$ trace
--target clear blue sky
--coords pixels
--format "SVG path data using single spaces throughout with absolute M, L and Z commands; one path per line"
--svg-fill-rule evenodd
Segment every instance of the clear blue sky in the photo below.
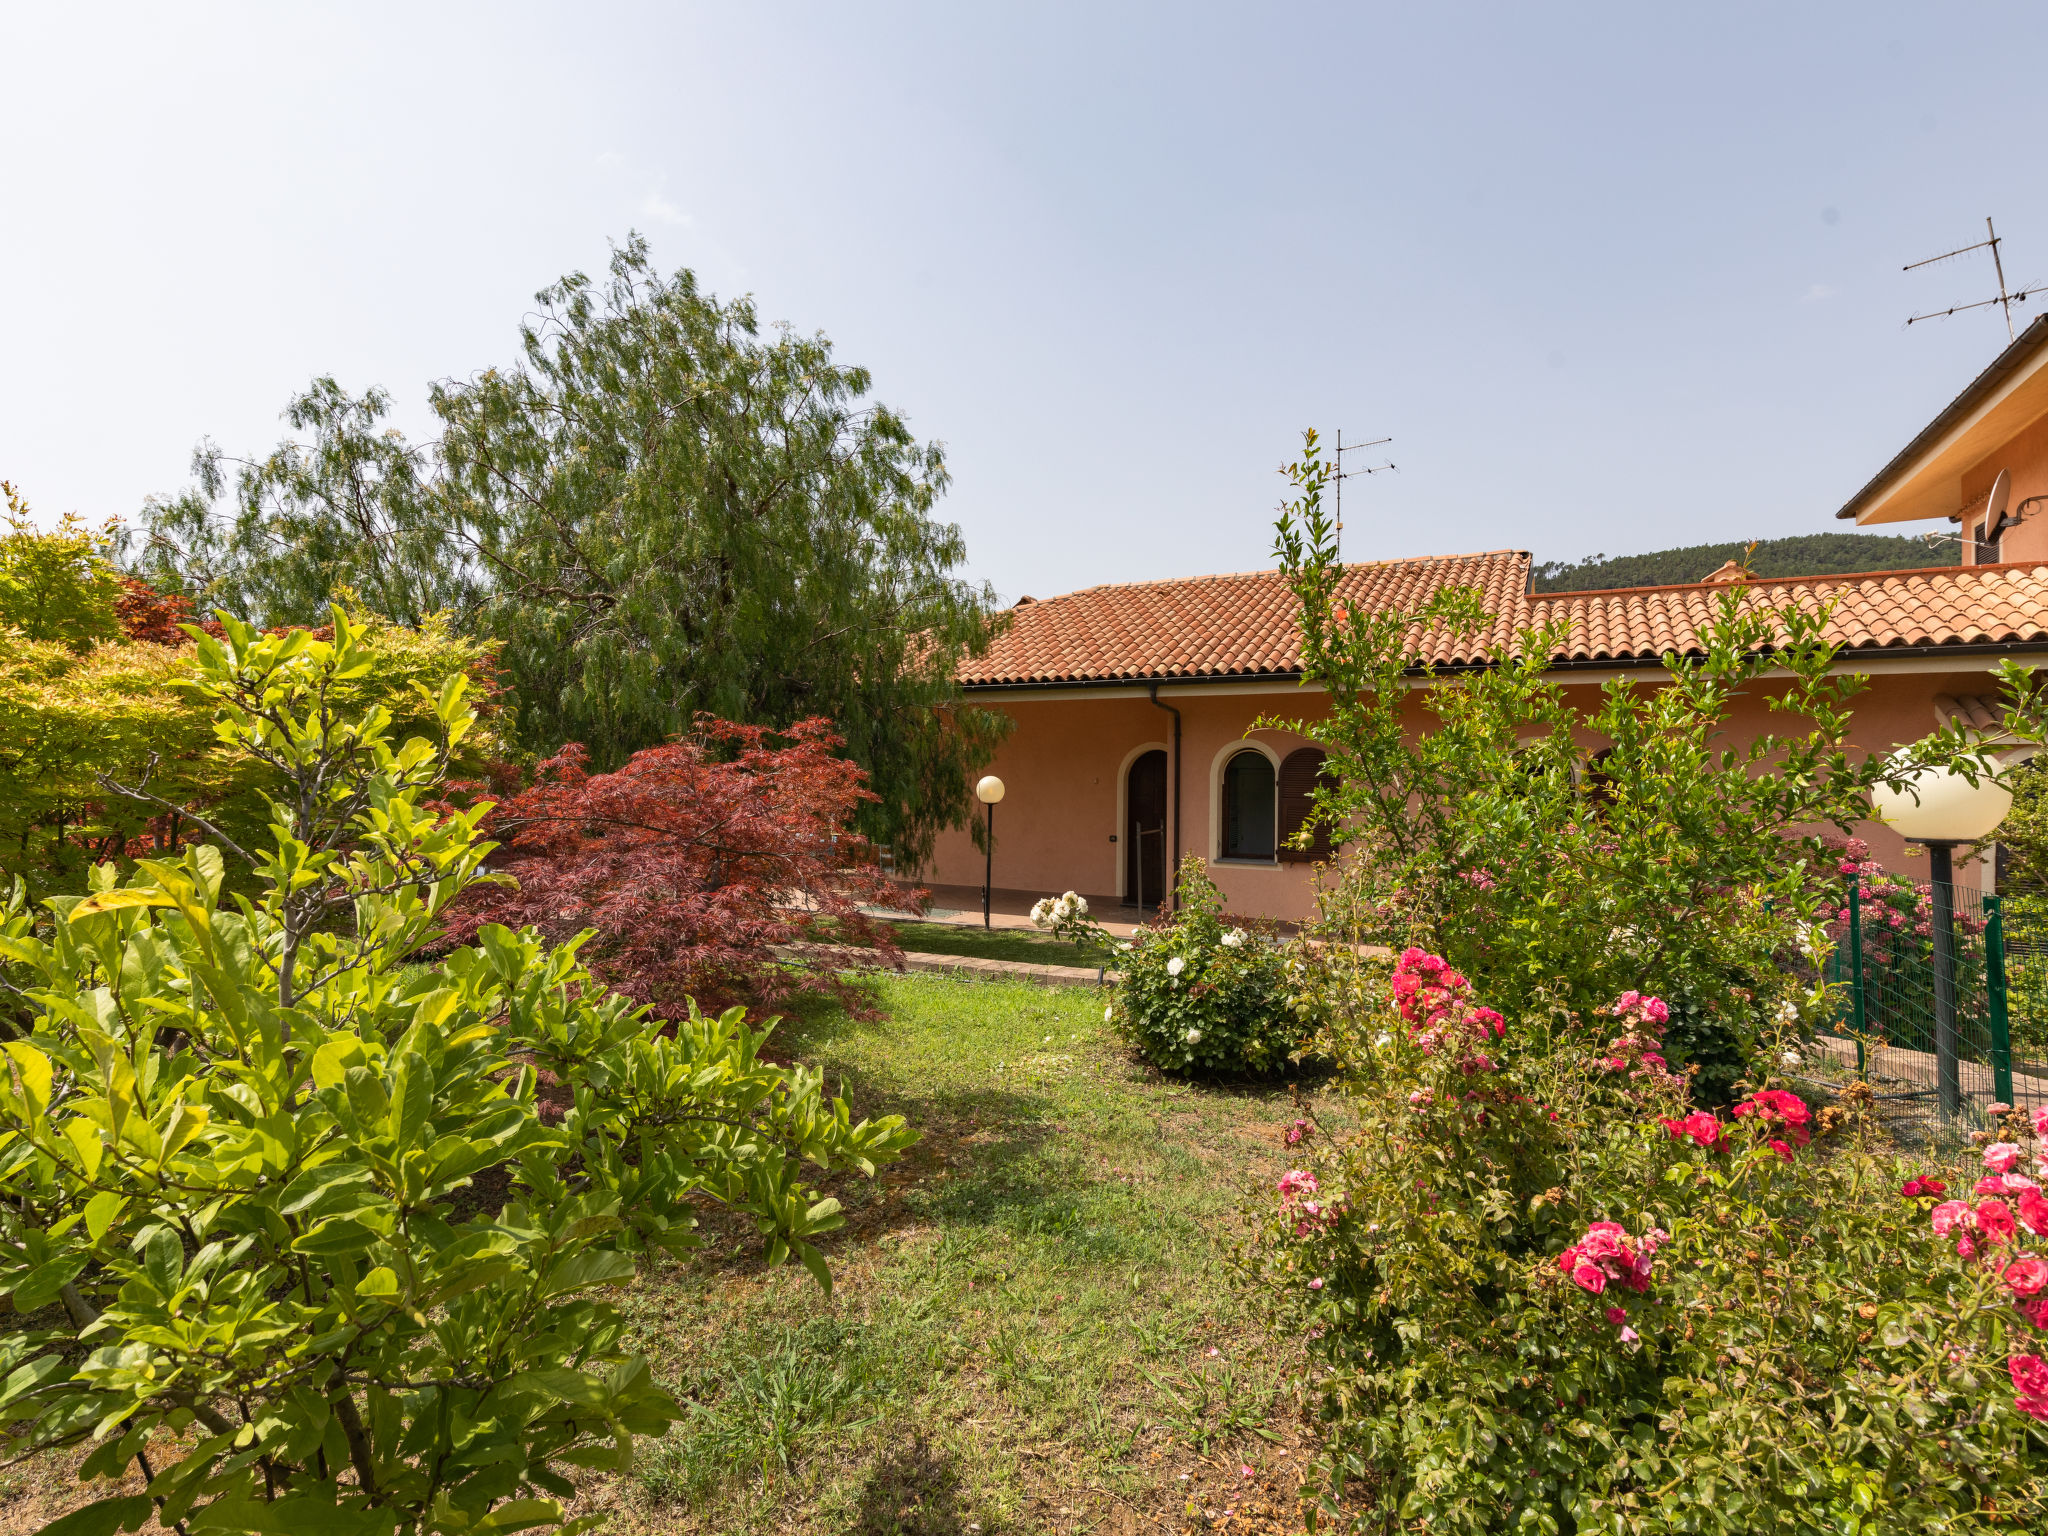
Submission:
M 319 371 L 393 390 L 417 430 L 427 381 L 506 361 L 534 291 L 636 229 L 720 294 L 752 292 L 765 318 L 825 332 L 949 458 L 974 570 L 1005 595 L 1266 565 L 1277 467 L 1305 425 L 1394 439 L 1400 473 L 1352 483 L 1346 552 L 1356 558 L 1514 546 L 1554 559 L 1840 527 L 1831 514 L 2004 343 L 1995 309 L 1903 330 L 1904 316 L 1990 292 L 1982 258 L 1906 275 L 1901 264 L 1970 241 L 1996 215 L 2015 283 L 2048 277 L 2048 102 L 2033 81 L 2042 12 L 2024 5 L 1489 6 L 357 5 L 8 7 L 0 22 L 8 80 L 0 142 L 0 273 L 9 309 L 0 356 L 0 469 L 46 514 L 131 515 L 148 492 L 176 490 L 202 434 L 237 452 L 269 447 L 286 397 Z

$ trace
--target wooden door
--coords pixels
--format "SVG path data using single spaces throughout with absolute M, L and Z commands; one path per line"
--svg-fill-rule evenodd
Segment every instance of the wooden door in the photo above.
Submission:
M 1125 848 L 1125 903 L 1157 907 L 1165 894 L 1168 753 L 1157 749 L 1145 752 L 1133 761 L 1127 773 L 1125 823 L 1119 834 Z

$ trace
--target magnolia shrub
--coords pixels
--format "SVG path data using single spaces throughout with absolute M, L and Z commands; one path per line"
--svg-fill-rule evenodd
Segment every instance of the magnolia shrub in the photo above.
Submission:
M 452 900 L 484 875 L 478 809 L 453 814 L 426 801 L 474 721 L 459 675 L 428 700 L 441 740 L 390 741 L 387 710 L 345 711 L 336 699 L 372 665 L 355 621 L 337 609 L 331 642 L 300 631 L 264 636 L 228 619 L 221 640 L 198 636 L 198 684 L 215 704 L 219 739 L 277 772 L 269 846 L 245 851 L 223 835 L 176 860 L 94 869 L 88 891 L 30 907 L 18 888 L 0 926 L 4 982 L 24 1027 L 5 1043 L 0 1092 L 0 1291 L 12 1305 L 0 1334 L 0 1405 L 9 1455 L 87 1444 L 82 1477 L 105 1482 L 139 1464 L 147 1494 L 98 1500 L 65 1519 L 66 1536 L 133 1530 L 150 1515 L 193 1532 L 492 1533 L 556 1524 L 583 1473 L 629 1466 L 635 1436 L 660 1434 L 680 1410 L 626 1342 L 612 1290 L 633 1280 L 642 1254 L 691 1247 L 696 1208 L 709 1201 L 748 1215 L 775 1263 L 792 1254 L 829 1284 L 815 1238 L 841 1221 L 801 1168 L 872 1170 L 914 1139 L 897 1119 L 855 1123 L 814 1072 L 770 1064 L 738 1011 L 663 1025 L 593 981 L 570 945 L 495 926 L 432 965 L 416 964 Z M 222 899 L 223 850 L 254 865 L 258 899 Z M 543 1106 L 542 1075 L 566 1087 L 567 1103 Z

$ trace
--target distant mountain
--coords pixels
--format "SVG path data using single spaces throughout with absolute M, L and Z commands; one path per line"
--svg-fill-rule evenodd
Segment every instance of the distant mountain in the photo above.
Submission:
M 1757 541 L 1747 567 L 1759 577 L 1784 577 L 1937 567 L 1957 564 L 1958 546 L 1954 543 L 1932 545 L 1917 537 L 1829 532 Z M 1536 592 L 1584 591 L 1697 582 L 1729 560 L 1743 558 L 1747 543 L 1732 542 L 1694 546 L 1626 556 L 1591 555 L 1575 563 L 1543 562 L 1532 567 Z

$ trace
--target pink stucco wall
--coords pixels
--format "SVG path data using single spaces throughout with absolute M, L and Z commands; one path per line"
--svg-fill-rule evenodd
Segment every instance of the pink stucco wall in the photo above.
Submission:
M 1122 845 L 1112 840 L 1123 820 L 1120 795 L 1126 766 L 1142 751 L 1171 743 L 1172 717 L 1143 698 L 1095 696 L 1036 698 L 1026 694 L 982 698 L 1013 716 L 1017 727 L 989 770 L 1004 780 L 1007 793 L 996 814 L 995 884 L 1003 888 L 1121 895 Z M 1222 763 L 1248 740 L 1263 744 L 1278 759 L 1305 741 L 1289 732 L 1250 729 L 1262 715 L 1315 719 L 1325 710 L 1321 694 L 1308 691 L 1179 692 L 1162 687 L 1161 699 L 1182 711 L 1180 849 L 1201 854 L 1234 912 L 1290 920 L 1312 917 L 1314 894 L 1308 866 L 1218 861 L 1219 775 Z M 1938 694 L 1991 694 L 1993 682 L 1983 670 L 1875 675 L 1855 707 L 1854 744 L 1880 752 L 1927 735 L 1937 724 L 1933 701 Z M 937 884 L 979 885 L 983 859 L 965 829 L 941 834 L 931 864 L 916 877 Z M 1797 729 L 1798 721 L 1767 709 L 1766 695 L 1782 685 L 1764 684 L 1731 712 L 1729 745 L 1743 746 L 1760 731 Z M 1926 866 L 1895 833 L 1878 824 L 1859 828 L 1880 860 L 1906 873 L 1924 872 Z M 1570 684 L 1567 695 L 1585 712 L 1598 707 L 1597 683 Z M 1430 719 L 1418 692 L 1409 705 L 1419 728 Z M 1601 743 L 1589 730 L 1582 739 L 1592 749 Z

